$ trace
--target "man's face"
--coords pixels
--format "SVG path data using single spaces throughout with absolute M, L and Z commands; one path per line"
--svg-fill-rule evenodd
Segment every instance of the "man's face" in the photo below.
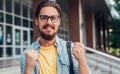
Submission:
M 38 26 L 41 37 L 47 40 L 51 40 L 55 37 L 58 30 L 58 28 L 60 24 L 60 15 L 56 9 L 56 8 L 48 6 L 47 7 L 43 7 L 40 12 L 39 16 L 36 22 L 36 23 Z

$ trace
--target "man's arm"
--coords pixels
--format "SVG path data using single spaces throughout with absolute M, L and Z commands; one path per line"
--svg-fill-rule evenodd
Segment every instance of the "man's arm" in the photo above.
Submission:
M 72 50 L 73 54 L 77 60 L 78 62 L 78 74 L 88 74 L 89 73 L 88 66 L 86 62 L 85 55 L 84 45 L 82 43 L 76 42 L 75 42 L 73 47 Z
M 20 64 L 20 68 L 21 74 L 25 74 L 24 73 L 25 61 L 25 56 L 23 52 L 21 53 Z
M 89 74 L 88 66 L 84 57 L 83 58 L 82 57 L 80 61 L 78 61 L 78 74 Z
M 21 57 L 21 74 L 33 74 L 33 69 L 35 68 L 36 64 L 36 63 L 38 60 L 38 55 L 37 51 L 36 51 L 33 49 L 29 50 L 26 50 Z

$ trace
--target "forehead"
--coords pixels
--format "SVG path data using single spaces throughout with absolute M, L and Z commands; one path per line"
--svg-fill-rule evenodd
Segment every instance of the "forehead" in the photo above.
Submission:
M 43 7 L 40 11 L 40 15 L 51 15 L 49 16 L 54 15 L 58 15 L 59 14 L 56 8 L 49 6 L 45 6 L 47 7 Z

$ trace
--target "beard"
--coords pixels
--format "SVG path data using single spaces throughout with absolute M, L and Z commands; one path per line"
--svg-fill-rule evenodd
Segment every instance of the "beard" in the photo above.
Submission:
M 56 35 L 56 33 L 51 34 L 53 35 L 47 34 L 46 34 L 43 32 L 39 30 L 40 36 L 46 40 L 52 40 Z
M 42 31 L 39 29 L 39 26 L 38 28 L 39 30 L 40 36 L 46 40 L 51 40 L 56 36 L 57 32 L 56 32 L 52 34 L 46 34 Z M 43 29 L 47 28 L 49 25 L 47 23 L 44 27 L 43 25 Z M 51 26 L 53 30 L 55 28 Z

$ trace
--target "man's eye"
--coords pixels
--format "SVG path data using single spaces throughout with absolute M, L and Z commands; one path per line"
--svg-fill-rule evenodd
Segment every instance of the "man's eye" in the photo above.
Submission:
M 51 16 L 51 20 L 52 18 L 53 20 L 58 18 L 54 16 Z
M 45 17 L 41 18 L 44 19 L 48 19 Z
M 41 19 L 46 20 L 48 18 L 46 17 L 41 17 Z
M 40 19 L 46 19 L 47 17 L 48 16 L 42 15 L 41 14 Z

